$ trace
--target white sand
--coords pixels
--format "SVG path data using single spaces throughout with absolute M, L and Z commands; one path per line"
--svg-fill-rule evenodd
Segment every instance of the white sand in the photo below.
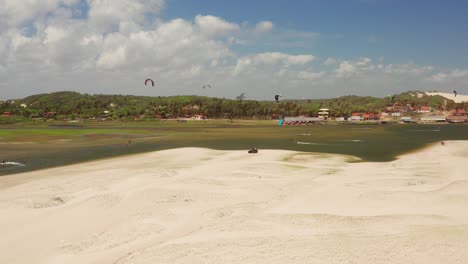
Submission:
M 439 95 L 448 99 L 452 100 L 456 103 L 468 102 L 468 95 L 459 94 L 458 93 L 456 97 L 454 93 L 430 92 L 426 92 L 427 95 L 432 96 Z
M 262 149 L 258 155 L 250 155 L 243 151 L 218 151 L 194 148 L 163 151 L 4 177 L 0 177 L 0 221 L 0 263 L 80 263 L 253 263 L 406 263 L 468 263 L 468 142 L 452 141 L 443 146 L 436 145 L 419 152 L 403 156 L 397 161 L 385 163 L 345 163 L 350 157 Z

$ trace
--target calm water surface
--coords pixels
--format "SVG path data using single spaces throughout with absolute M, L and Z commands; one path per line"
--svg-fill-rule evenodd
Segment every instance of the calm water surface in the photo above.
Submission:
M 365 161 L 392 161 L 396 156 L 416 150 L 432 143 L 448 140 L 468 140 L 468 125 L 420 125 L 406 124 L 404 125 L 368 125 L 285 126 L 205 127 L 189 127 L 160 128 L 154 127 L 125 129 L 119 128 L 108 128 L 102 131 L 84 128 L 78 130 L 73 128 L 69 130 L 48 128 L 30 130 L 26 129 L 0 129 L 0 162 L 4 159 L 8 164 L 0 164 L 0 175 L 4 175 L 53 167 L 130 154 L 184 147 L 200 147 L 224 150 L 247 150 L 253 147 L 260 149 L 275 149 L 344 154 L 356 156 Z

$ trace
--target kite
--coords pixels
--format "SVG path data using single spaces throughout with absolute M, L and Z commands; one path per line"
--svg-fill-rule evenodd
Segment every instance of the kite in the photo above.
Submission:
M 152 83 L 151 84 L 154 88 L 154 81 L 151 79 L 146 79 L 145 81 L 145 85 L 148 85 L 148 83 Z

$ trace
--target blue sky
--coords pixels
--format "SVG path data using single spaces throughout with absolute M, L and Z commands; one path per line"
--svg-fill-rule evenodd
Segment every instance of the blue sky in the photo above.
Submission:
M 193 1 L 179 0 L 169 0 L 163 14 L 164 19 L 169 19 L 181 17 L 191 19 L 198 14 L 219 16 L 229 21 L 240 23 L 247 21 L 251 23 L 263 20 L 270 20 L 280 29 L 319 33 L 319 39 L 310 43 L 305 43 L 305 47 L 270 47 L 270 49 L 291 53 L 310 53 L 325 57 L 339 57 L 346 58 L 363 56 L 372 57 L 385 57 L 386 62 L 399 63 L 411 61 L 423 64 L 435 64 L 445 67 L 468 67 L 468 1 L 396 0 L 299 0 L 292 1 L 278 0 L 238 0 L 234 1 L 202 0 Z M 259 45 L 242 49 L 243 52 L 258 51 Z
M 288 1 L 280 0 L 232 1 L 210 0 L 54 0 L 30 0 L 26 1 L 3 0 L 0 9 L 0 99 L 25 97 L 32 94 L 68 90 L 86 93 L 127 94 L 158 96 L 189 94 L 234 98 L 244 92 L 249 99 L 270 100 L 271 94 L 282 93 L 285 99 L 300 98 L 327 98 L 353 94 L 379 96 L 411 90 L 450 92 L 456 90 L 461 94 L 468 94 L 468 1 L 336 0 L 321 1 L 304 0 Z M 154 90 L 141 84 L 147 78 L 153 78 L 157 84 Z M 202 89 L 203 84 L 211 84 L 212 90 Z

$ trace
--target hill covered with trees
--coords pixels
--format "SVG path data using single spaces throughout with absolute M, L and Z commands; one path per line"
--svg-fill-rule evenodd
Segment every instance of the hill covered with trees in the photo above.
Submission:
M 147 118 L 167 118 L 188 117 L 198 114 L 213 118 L 269 119 L 281 116 L 295 116 L 299 115 L 316 116 L 319 108 L 329 108 L 332 116 L 348 116 L 353 112 L 359 112 L 378 113 L 393 105 L 409 105 L 415 108 L 422 106 L 429 106 L 435 109 L 463 109 L 468 110 L 467 102 L 458 104 L 441 96 L 428 96 L 421 92 L 413 91 L 384 98 L 379 98 L 364 96 L 346 96 L 329 99 L 285 100 L 278 103 L 272 101 L 266 101 L 246 100 L 240 97 L 236 100 L 221 98 L 213 98 L 198 96 L 180 96 L 158 97 L 123 95 L 82 94 L 75 92 L 58 92 L 47 94 L 39 94 L 16 100 L 8 100 L 0 103 L 0 114 L 6 112 L 20 118 L 27 118 L 42 117 L 49 114 L 53 114 L 54 118 L 92 118 L 105 117 L 111 119 L 123 119 L 143 116 Z

